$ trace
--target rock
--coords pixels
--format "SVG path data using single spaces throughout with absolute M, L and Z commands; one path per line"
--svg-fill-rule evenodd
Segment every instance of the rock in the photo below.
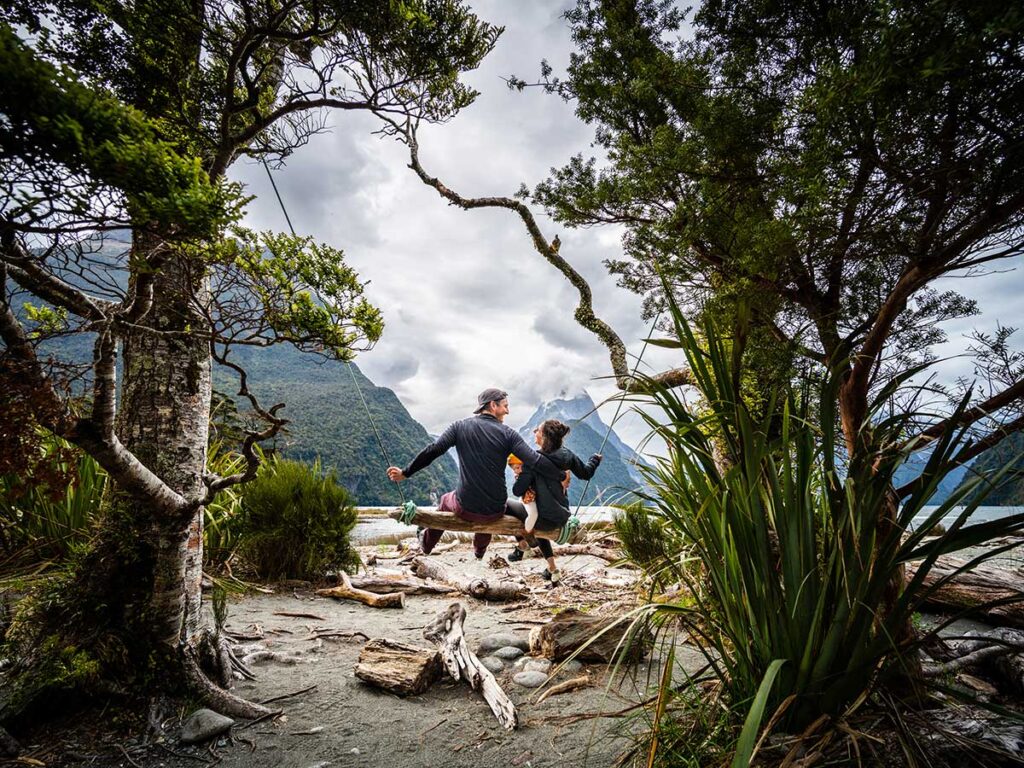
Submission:
M 545 673 L 537 671 L 524 671 L 517 674 L 512 678 L 514 682 L 524 687 L 531 688 L 537 688 L 547 683 L 548 677 Z
M 199 709 L 187 718 L 182 727 L 181 739 L 184 743 L 191 744 L 202 742 L 224 733 L 228 731 L 235 721 L 209 709 Z
M 496 633 L 496 634 L 485 636 L 479 643 L 476 650 L 477 655 L 488 655 L 494 651 L 504 647 L 510 646 L 522 649 L 525 653 L 529 647 L 529 641 L 528 637 L 523 637 L 510 633 Z
M 552 667 L 552 663 L 550 660 L 541 658 L 531 658 L 524 666 L 524 671 L 531 672 L 539 672 L 546 675 L 549 673 Z
M 494 674 L 504 671 L 505 666 L 502 660 L 494 656 L 486 656 L 480 658 L 481 664 Z
M 577 660 L 573 659 L 557 665 L 558 673 L 561 676 L 569 677 L 579 672 L 582 668 L 582 663 Z
M 511 661 L 519 658 L 525 654 L 523 649 L 513 646 L 505 646 L 494 651 L 492 655 L 500 659 Z

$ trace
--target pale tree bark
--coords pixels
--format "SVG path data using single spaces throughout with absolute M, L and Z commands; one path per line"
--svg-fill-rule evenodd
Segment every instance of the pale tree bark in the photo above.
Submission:
M 123 444 L 170 487 L 187 499 L 203 498 L 212 389 L 209 334 L 201 315 L 194 310 L 194 297 L 202 298 L 205 291 L 205 275 L 192 273 L 185 258 L 170 257 L 156 278 L 151 309 L 123 339 L 123 396 L 116 429 Z M 202 559 L 202 506 L 195 506 L 170 514 L 156 514 L 148 504 L 124 497 L 120 503 L 128 508 L 129 518 L 140 523 L 140 538 L 153 553 L 152 615 L 159 624 L 156 636 L 169 647 L 192 643 L 200 626 Z M 146 248 L 145 242 L 136 242 L 136 248 Z

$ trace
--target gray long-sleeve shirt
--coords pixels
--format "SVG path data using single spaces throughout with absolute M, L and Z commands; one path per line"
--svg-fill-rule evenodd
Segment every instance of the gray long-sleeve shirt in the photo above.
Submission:
M 508 494 L 505 478 L 505 467 L 509 454 L 513 454 L 537 474 L 554 479 L 562 477 L 562 471 L 544 456 L 528 446 L 523 437 L 488 413 L 453 422 L 436 440 L 419 453 L 402 472 L 408 478 L 454 446 L 459 456 L 459 482 L 455 496 L 465 511 L 483 515 L 503 515 Z

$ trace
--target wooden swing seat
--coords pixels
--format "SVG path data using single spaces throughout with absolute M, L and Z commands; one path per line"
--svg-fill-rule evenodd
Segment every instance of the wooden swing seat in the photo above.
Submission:
M 412 519 L 412 524 L 427 528 L 451 531 L 499 534 L 512 536 L 525 534 L 521 521 L 509 515 L 504 515 L 492 521 L 486 522 L 476 522 L 465 520 L 448 511 L 441 511 L 431 508 L 418 508 Z M 557 541 L 561 534 L 561 528 L 550 530 L 534 530 L 533 535 L 537 537 Z M 404 511 L 400 508 L 391 510 L 388 514 L 391 519 L 400 520 Z

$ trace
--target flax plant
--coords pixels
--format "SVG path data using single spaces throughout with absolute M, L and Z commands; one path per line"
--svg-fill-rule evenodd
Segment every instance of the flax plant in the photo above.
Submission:
M 679 552 L 666 552 L 664 563 L 642 563 L 645 570 L 677 572 L 693 597 L 687 604 L 653 603 L 647 608 L 655 623 L 677 618 L 698 643 L 736 724 L 747 722 L 734 746 L 736 766 L 750 761 L 763 717 L 770 715 L 770 726 L 792 734 L 842 720 L 866 702 L 879 687 L 914 674 L 917 641 L 903 631 L 934 587 L 923 583 L 937 557 L 1024 529 L 1024 514 L 975 525 L 966 521 L 983 499 L 983 477 L 965 484 L 930 513 L 925 507 L 965 435 L 950 431 L 936 441 L 922 478 L 896 514 L 896 525 L 880 524 L 895 501 L 892 477 L 916 446 L 904 444 L 910 415 L 886 415 L 883 408 L 897 386 L 906 386 L 913 370 L 877 396 L 864 453 L 837 461 L 845 449 L 836 427 L 836 375 L 817 387 L 802 384 L 776 393 L 755 414 L 739 395 L 742 354 L 708 325 L 699 340 L 677 310 L 674 314 L 676 338 L 660 345 L 683 350 L 703 400 L 699 414 L 675 391 L 650 384 L 656 412 L 644 416 L 652 431 L 668 445 L 668 454 L 644 470 L 652 490 L 646 499 L 652 524 L 664 530 L 663 541 L 679 541 L 701 563 L 699 569 L 678 569 Z M 904 562 L 921 560 L 915 577 L 897 590 Z M 945 533 L 931 539 L 947 516 L 954 516 Z M 662 717 L 678 717 L 681 707 L 667 706 Z M 996 549 L 971 561 L 971 566 L 1003 550 Z M 670 679 L 662 689 L 688 690 Z M 912 530 L 911 521 L 920 514 L 925 520 Z

